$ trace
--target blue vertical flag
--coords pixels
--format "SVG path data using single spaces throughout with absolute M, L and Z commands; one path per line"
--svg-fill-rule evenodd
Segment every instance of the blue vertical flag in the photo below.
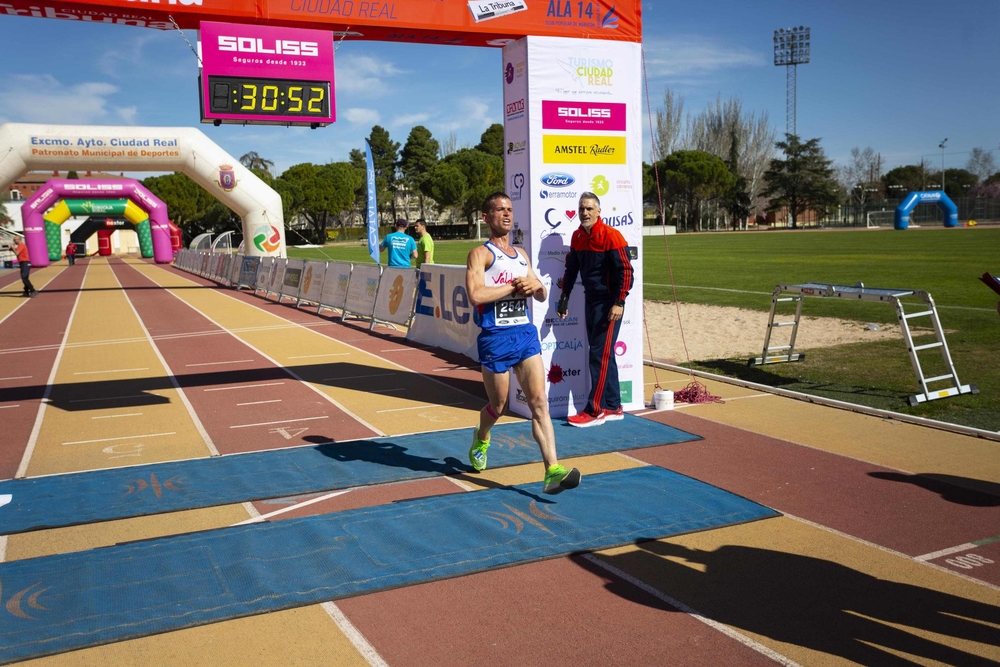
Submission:
M 366 140 L 367 208 L 367 217 L 368 245 L 369 253 L 375 262 L 380 264 L 378 230 L 376 195 L 376 180 L 370 143 Z

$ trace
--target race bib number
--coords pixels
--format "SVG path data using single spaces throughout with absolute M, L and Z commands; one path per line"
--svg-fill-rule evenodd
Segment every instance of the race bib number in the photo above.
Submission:
M 495 304 L 495 319 L 497 327 L 503 327 L 524 324 L 528 323 L 526 298 L 522 297 L 518 298 L 511 298 L 499 300 Z

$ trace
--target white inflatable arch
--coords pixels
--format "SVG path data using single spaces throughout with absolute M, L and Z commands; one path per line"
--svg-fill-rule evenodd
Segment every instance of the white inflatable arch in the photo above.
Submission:
M 182 127 L 71 126 L 8 123 L 0 126 L 0 191 L 4 190 L 20 176 L 29 170 L 88 170 L 150 172 L 182 172 L 241 217 L 243 224 L 244 248 L 248 256 L 285 256 L 285 235 L 281 198 L 275 191 L 197 129 Z

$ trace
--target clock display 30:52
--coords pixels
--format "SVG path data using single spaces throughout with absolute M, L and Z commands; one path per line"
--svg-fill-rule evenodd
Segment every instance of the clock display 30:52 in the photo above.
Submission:
M 213 113 L 265 116 L 288 116 L 325 117 L 330 116 L 329 81 L 304 81 L 284 79 L 270 79 L 231 77 L 209 77 L 210 108 Z

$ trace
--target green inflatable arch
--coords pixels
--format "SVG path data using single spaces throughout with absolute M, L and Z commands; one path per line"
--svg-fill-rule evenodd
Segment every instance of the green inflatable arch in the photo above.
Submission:
M 129 199 L 87 200 L 64 199 L 54 206 L 43 216 L 48 256 L 51 261 L 56 261 L 62 258 L 61 224 L 73 216 L 90 216 L 97 215 L 120 216 L 134 224 L 138 237 L 141 256 L 145 258 L 152 258 L 154 253 L 149 215 Z

